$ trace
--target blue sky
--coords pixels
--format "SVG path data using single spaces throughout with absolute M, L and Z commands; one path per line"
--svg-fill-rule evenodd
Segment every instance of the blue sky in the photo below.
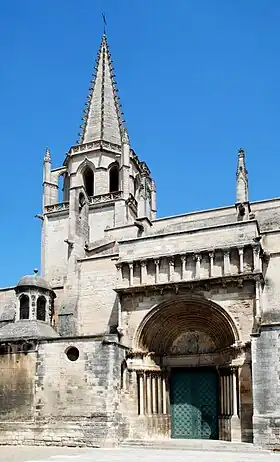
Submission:
M 279 34 L 280 0 L 81 0 L 11 0 L 1 4 L 0 33 L 1 70 L 0 75 L 1 177 L 0 188 L 1 231 L 0 250 L 0 286 L 13 285 L 20 276 L 40 266 L 40 221 L 33 216 L 41 211 L 42 195 L 42 161 L 46 145 L 51 147 L 54 167 L 59 166 L 70 146 L 75 144 L 97 50 L 102 32 L 101 12 L 106 11 L 108 26 L 108 38 L 115 67 L 116 76 L 131 142 L 139 157 L 148 163 L 157 182 L 158 215 L 162 216 L 232 204 L 235 200 L 235 175 L 238 147 L 246 148 L 250 201 L 279 196 L 280 139 L 279 134 L 280 87 Z

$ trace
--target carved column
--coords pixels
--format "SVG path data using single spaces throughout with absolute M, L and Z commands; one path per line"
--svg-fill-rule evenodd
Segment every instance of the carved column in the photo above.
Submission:
M 260 281 L 256 281 L 255 286 L 255 315 L 257 319 L 260 319 L 261 315 L 261 304 L 260 300 L 261 294 L 261 285 Z
M 166 377 L 164 374 L 162 377 L 162 412 L 163 414 L 167 414 L 167 401 L 166 384 Z
M 143 284 L 147 283 L 147 262 L 145 261 L 141 261 L 140 264 L 140 284 Z
M 140 415 L 144 415 L 144 375 L 145 374 L 141 373 L 139 375 L 139 413 Z
M 229 275 L 231 273 L 230 266 L 230 251 L 228 250 L 224 250 L 223 255 L 224 253 L 224 275 Z
M 159 259 L 155 259 L 154 261 L 155 265 L 155 282 L 156 284 L 159 283 L 159 269 L 160 261 Z
M 253 247 L 253 267 L 254 271 L 259 272 L 260 270 L 260 246 L 258 245 Z
M 152 398 L 151 381 L 151 375 L 152 374 L 148 373 L 146 378 L 147 382 L 147 411 L 148 415 L 151 415 L 152 413 Z
M 181 260 L 181 280 L 186 280 L 186 259 L 187 259 L 186 255 L 182 255 L 180 256 Z
M 200 275 L 201 259 L 201 255 L 199 254 L 195 254 L 194 258 L 195 258 L 196 263 L 195 276 L 196 279 L 200 279 Z
M 238 394 L 237 387 L 237 379 L 236 374 L 237 372 L 235 368 L 232 368 L 232 408 L 232 415 L 234 416 L 238 416 L 238 399 L 237 392 Z
M 231 381 L 232 395 L 231 406 L 232 404 L 231 413 L 232 414 L 231 421 L 231 440 L 234 441 L 241 441 L 241 426 L 238 409 L 239 396 L 239 385 L 237 380 L 238 368 L 233 367 L 231 370 L 231 377 L 230 375 Z
M 210 251 L 212 252 L 209 252 L 209 277 L 213 277 L 214 275 L 214 251 Z
M 153 374 L 152 377 L 152 413 L 155 414 L 157 413 L 157 386 L 156 379 L 157 379 L 156 375 Z
M 133 278 L 134 274 L 133 276 L 134 267 L 133 263 L 129 263 L 129 285 L 132 286 L 133 286 Z
M 244 251 L 243 246 L 242 248 L 238 248 L 239 256 L 239 273 L 243 273 L 244 271 Z
M 161 414 L 162 412 L 162 381 L 160 373 L 157 378 L 157 386 L 158 404 L 158 414 Z
M 29 319 L 36 319 L 36 306 L 38 297 L 37 293 L 31 293 L 31 305 L 29 309 Z
M 168 262 L 169 268 L 168 281 L 171 282 L 174 280 L 174 268 L 175 262 L 173 257 L 169 258 Z

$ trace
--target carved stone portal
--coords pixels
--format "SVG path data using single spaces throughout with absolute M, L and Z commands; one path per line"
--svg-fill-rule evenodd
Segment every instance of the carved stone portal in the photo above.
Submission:
M 169 351 L 170 354 L 177 354 L 183 355 L 198 354 L 213 353 L 217 348 L 214 341 L 210 336 L 203 332 L 195 330 L 190 330 L 185 332 L 178 337 L 173 343 Z

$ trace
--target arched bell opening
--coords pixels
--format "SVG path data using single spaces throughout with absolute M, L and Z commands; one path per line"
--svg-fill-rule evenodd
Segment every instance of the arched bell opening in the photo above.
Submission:
M 233 366 L 239 340 L 238 330 L 230 315 L 221 307 L 211 301 L 198 297 L 189 298 L 179 297 L 178 298 L 164 302 L 150 310 L 139 326 L 134 338 L 135 366 L 138 370 L 137 375 L 138 414 L 153 417 L 152 425 L 157 427 L 158 432 L 164 425 L 165 433 L 174 438 L 197 439 L 218 439 L 231 440 L 233 433 L 239 433 L 241 442 L 240 424 L 238 412 L 238 401 L 239 389 L 237 368 Z M 143 360 L 140 372 L 139 358 L 142 354 Z M 153 364 L 146 358 L 154 358 Z
M 86 165 L 83 171 L 83 179 L 85 190 L 89 198 L 90 197 L 94 195 L 94 173 L 92 169 L 87 165 Z
M 109 192 L 111 193 L 120 191 L 119 190 L 119 167 L 118 163 L 114 163 L 109 169 Z

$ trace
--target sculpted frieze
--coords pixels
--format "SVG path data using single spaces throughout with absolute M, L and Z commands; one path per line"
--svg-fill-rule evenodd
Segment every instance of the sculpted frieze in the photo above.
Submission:
M 170 349 L 169 353 L 173 355 L 174 354 L 181 355 L 202 354 L 215 352 L 217 348 L 214 341 L 210 336 L 203 332 L 196 330 L 190 330 L 185 332 L 178 337 L 173 343 Z

